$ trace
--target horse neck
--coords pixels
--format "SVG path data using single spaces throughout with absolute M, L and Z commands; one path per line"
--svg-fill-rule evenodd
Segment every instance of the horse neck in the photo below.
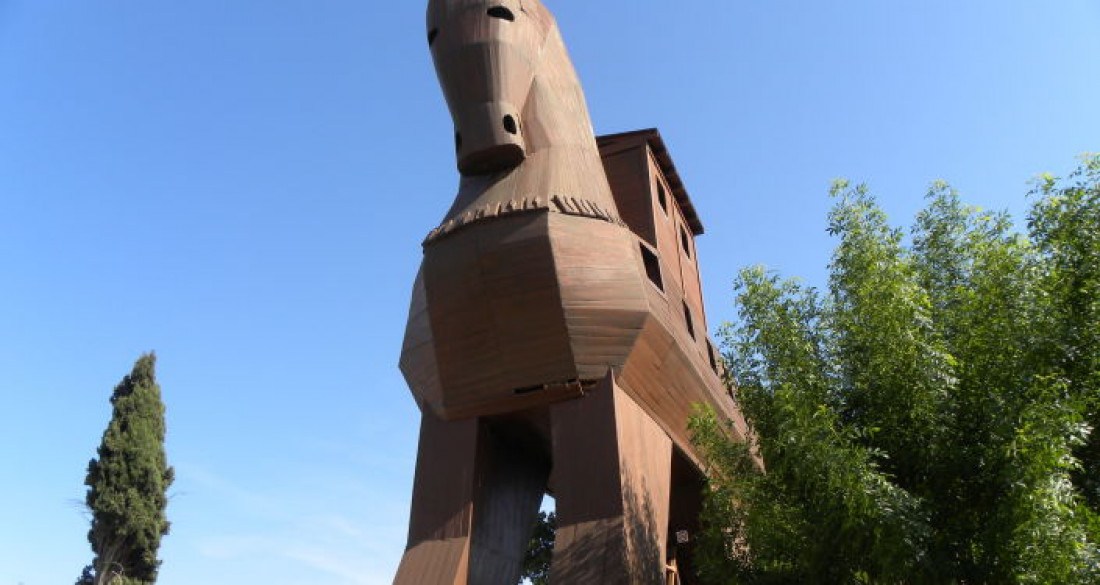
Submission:
M 559 30 L 555 24 L 548 32 L 524 110 L 524 116 L 528 131 L 529 150 L 536 152 L 542 149 L 567 147 L 573 149 L 580 149 L 591 156 L 599 157 L 585 96 L 575 69 L 569 57 Z

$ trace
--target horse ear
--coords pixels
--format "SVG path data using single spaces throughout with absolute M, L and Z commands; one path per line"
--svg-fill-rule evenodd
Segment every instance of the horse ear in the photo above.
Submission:
M 426 14 L 426 22 L 429 31 L 446 23 L 452 16 L 460 11 L 470 0 L 428 0 Z
M 444 15 L 444 9 L 445 0 L 429 0 L 427 4 L 426 13 L 426 22 L 428 27 L 438 26 L 438 24 Z
M 431 25 L 433 18 L 438 19 L 433 22 L 437 22 L 444 19 L 464 0 L 428 0 L 427 14 L 429 25 Z

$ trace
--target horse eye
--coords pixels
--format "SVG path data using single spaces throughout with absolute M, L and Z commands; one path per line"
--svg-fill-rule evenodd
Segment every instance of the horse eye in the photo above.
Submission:
M 488 9 L 487 14 L 492 17 L 506 20 L 511 22 L 515 20 L 515 17 L 511 10 L 503 6 L 495 6 Z
M 428 40 L 429 46 L 432 46 L 437 37 L 439 32 L 439 28 L 434 28 L 429 31 L 428 36 Z

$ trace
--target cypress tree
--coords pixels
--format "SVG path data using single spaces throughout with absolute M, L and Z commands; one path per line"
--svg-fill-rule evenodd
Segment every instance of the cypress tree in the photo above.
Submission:
M 90 461 L 85 483 L 88 487 L 86 504 L 92 518 L 88 538 L 95 556 L 92 564 L 76 583 L 100 585 L 149 585 L 155 583 L 160 562 L 157 557 L 161 537 L 169 532 L 169 523 L 166 517 L 167 490 L 173 480 L 173 469 L 168 466 L 164 448 L 165 430 L 165 409 L 155 377 L 155 354 L 149 353 L 140 357 L 129 374 L 115 388 L 111 399 L 113 413 L 98 450 L 98 457 Z

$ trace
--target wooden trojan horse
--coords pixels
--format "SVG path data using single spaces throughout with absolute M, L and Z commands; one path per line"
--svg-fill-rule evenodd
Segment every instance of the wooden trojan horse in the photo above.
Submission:
M 685 427 L 694 403 L 709 404 L 743 436 L 744 423 L 716 373 L 715 354 L 706 330 L 693 238 L 703 230 L 656 130 L 594 138 L 582 90 L 552 14 L 537 0 L 430 0 L 427 13 L 428 41 L 454 124 L 460 184 L 454 204 L 423 244 L 423 262 L 414 287 L 400 365 L 422 413 L 408 544 L 394 583 L 413 585 L 516 585 L 523 555 L 544 492 L 553 494 L 559 520 L 550 576 L 554 584 L 665 584 L 670 566 L 690 564 L 690 544 L 702 490 L 700 466 Z

